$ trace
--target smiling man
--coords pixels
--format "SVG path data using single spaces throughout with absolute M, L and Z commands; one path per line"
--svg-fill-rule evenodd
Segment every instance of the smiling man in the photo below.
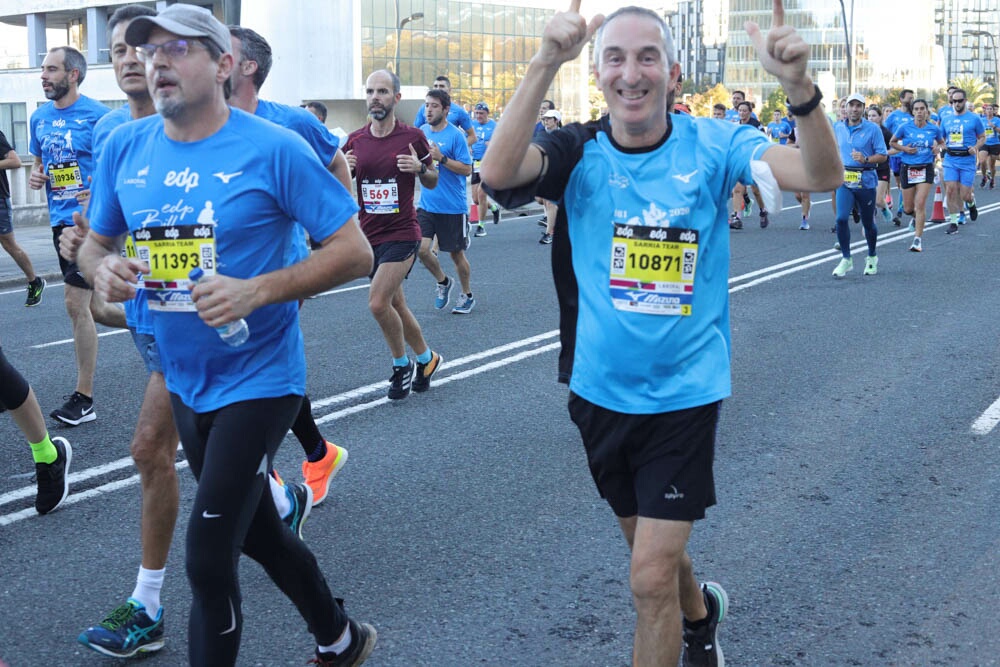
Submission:
M 126 44 L 136 48 L 158 114 L 120 126 L 103 146 L 94 180 L 91 231 L 79 252 L 80 266 L 106 299 L 120 302 L 135 296 L 135 276 L 142 272 L 174 417 L 197 487 L 188 524 L 185 565 L 192 591 L 188 659 L 189 665 L 235 665 L 243 629 L 237 558 L 242 551 L 260 563 L 300 611 L 316 641 L 315 663 L 332 666 L 361 664 L 375 646 L 375 629 L 350 619 L 333 596 L 310 549 L 281 522 L 268 489 L 267 472 L 305 394 L 305 357 L 296 301 L 365 274 L 371 267 L 371 251 L 356 223 L 356 206 L 298 135 L 227 105 L 226 96 L 234 63 L 229 31 L 206 9 L 177 2 L 158 15 L 134 18 L 125 33 Z M 289 265 L 287 249 L 294 243 L 298 221 L 323 247 L 301 262 Z M 224 342 L 214 329 L 245 318 L 250 338 L 237 347 Z M 122 257 L 118 239 L 130 233 L 137 250 L 137 258 Z M 195 286 L 187 271 L 197 265 L 208 275 Z
M 699 585 L 686 547 L 693 525 L 715 501 L 713 474 L 715 431 L 722 400 L 730 394 L 728 287 L 729 236 L 724 198 L 739 180 L 757 182 L 763 190 L 824 191 L 840 185 L 841 166 L 832 132 L 819 107 L 820 94 L 807 73 L 808 45 L 784 22 L 783 4 L 776 0 L 772 28 L 765 39 L 756 24 L 746 24 L 764 69 L 774 75 L 787 93 L 801 128 L 800 151 L 768 142 L 764 134 L 750 127 L 669 113 L 679 70 L 669 29 L 656 12 L 631 6 L 588 22 L 579 14 L 580 0 L 573 0 L 568 12 L 557 14 L 545 29 L 540 46 L 496 130 L 482 166 L 482 179 L 506 208 L 518 206 L 536 195 L 560 202 L 552 255 L 561 327 L 560 379 L 570 385 L 569 413 L 580 430 L 594 481 L 616 516 L 632 554 L 630 580 L 637 617 L 633 653 L 635 667 L 677 665 L 683 635 L 685 666 L 723 665 L 715 630 L 726 614 L 727 595 L 720 585 L 710 582 Z M 582 125 L 574 123 L 532 141 L 532 128 L 539 103 L 563 63 L 574 59 L 596 31 L 594 74 L 609 108 L 608 118 Z

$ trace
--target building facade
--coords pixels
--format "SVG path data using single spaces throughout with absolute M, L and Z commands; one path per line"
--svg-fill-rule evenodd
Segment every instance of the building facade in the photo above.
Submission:
M 676 10 L 669 10 L 665 12 L 675 43 L 678 59 L 685 79 L 692 81 L 697 89 L 709 88 L 723 82 L 726 50 L 723 0 L 679 0 L 676 4 Z

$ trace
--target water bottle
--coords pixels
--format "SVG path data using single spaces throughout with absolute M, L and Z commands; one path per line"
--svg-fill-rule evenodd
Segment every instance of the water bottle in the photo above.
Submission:
M 221 339 L 229 345 L 235 347 L 242 345 L 247 342 L 249 335 L 249 330 L 246 320 L 240 319 L 215 328 Z M 198 283 L 204 279 L 204 272 L 200 267 L 196 267 L 189 272 L 189 279 L 194 283 Z

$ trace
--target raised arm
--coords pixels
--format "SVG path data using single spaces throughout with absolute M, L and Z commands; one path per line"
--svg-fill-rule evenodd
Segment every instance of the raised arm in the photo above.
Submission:
M 510 189 L 536 180 L 542 172 L 543 162 L 541 151 L 531 143 L 539 107 L 562 64 L 575 59 L 603 21 L 603 15 L 597 15 L 589 23 L 579 14 L 580 0 L 571 0 L 569 11 L 557 13 L 545 28 L 539 50 L 531 59 L 525 75 L 498 122 L 480 169 L 482 180 L 495 189 Z

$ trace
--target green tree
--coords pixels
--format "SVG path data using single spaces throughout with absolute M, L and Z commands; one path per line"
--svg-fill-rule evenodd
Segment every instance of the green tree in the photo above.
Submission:
M 693 94 L 688 103 L 691 108 L 693 116 L 711 117 L 714 104 L 721 103 L 728 107 L 731 101 L 731 93 L 720 83 L 704 92 Z
M 787 95 L 780 86 L 768 96 L 758 113 L 758 118 L 762 124 L 766 126 L 772 119 L 772 113 L 776 110 L 780 111 L 783 117 L 785 114 L 786 106 L 785 102 Z
M 970 110 L 976 110 L 984 103 L 993 101 L 995 96 L 993 88 L 980 78 L 970 75 L 963 75 L 953 79 L 950 84 L 966 91 L 967 101 L 966 108 Z

